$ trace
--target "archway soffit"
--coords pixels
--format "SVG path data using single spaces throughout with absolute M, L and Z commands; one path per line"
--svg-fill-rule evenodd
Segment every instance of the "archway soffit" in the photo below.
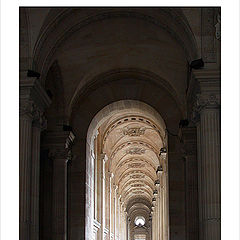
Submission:
M 50 17 L 53 11 L 51 10 L 43 25 L 33 51 L 33 62 L 37 67 L 37 71 L 41 72 L 43 77 L 45 77 L 48 67 L 51 63 L 53 56 L 59 47 L 64 42 L 73 34 L 82 28 L 88 26 L 89 24 L 113 18 L 121 18 L 123 17 L 140 19 L 155 25 L 169 33 L 177 41 L 184 51 L 189 61 L 197 56 L 197 47 L 196 40 L 187 20 L 182 11 L 175 8 L 166 8 L 154 9 L 150 10 L 157 16 L 148 15 L 151 13 L 143 13 L 141 8 L 122 8 L 121 10 L 117 8 L 96 8 L 97 14 L 91 14 L 86 17 L 83 16 L 81 8 L 67 8 L 63 10 L 53 10 L 55 17 Z

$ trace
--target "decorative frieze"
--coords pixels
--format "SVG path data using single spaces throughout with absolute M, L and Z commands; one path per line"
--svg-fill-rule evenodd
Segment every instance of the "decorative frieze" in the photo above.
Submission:
M 220 87 L 220 72 L 217 70 L 197 70 L 193 71 L 193 78 L 191 90 L 189 93 L 188 99 L 189 111 L 189 118 L 195 123 L 199 122 L 200 120 L 200 114 L 202 110 L 207 109 L 219 109 L 220 107 L 221 102 Z
M 130 163 L 132 164 L 128 164 L 128 168 L 140 168 L 145 167 L 145 164 L 141 163 Z
M 144 187 L 144 185 L 142 184 L 132 184 L 131 187 Z
M 146 149 L 135 147 L 131 148 L 130 148 L 126 150 L 126 153 L 131 155 L 135 154 L 140 155 L 145 153 Z
M 134 127 L 128 128 L 130 127 L 125 127 L 124 129 L 123 127 L 123 131 L 122 129 L 124 135 L 133 136 L 139 136 L 144 135 L 146 128 L 142 127 Z
M 129 178 L 134 179 L 141 179 L 145 178 L 145 175 L 134 174 L 129 176 L 131 177 Z

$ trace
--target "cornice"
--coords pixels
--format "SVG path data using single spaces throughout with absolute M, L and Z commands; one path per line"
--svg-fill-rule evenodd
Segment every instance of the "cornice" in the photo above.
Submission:
M 189 113 L 190 117 L 193 122 L 198 122 L 200 118 L 199 114 L 200 114 L 202 110 L 207 109 L 218 109 L 220 108 L 221 100 L 221 73 L 219 69 L 203 69 L 199 70 L 193 70 L 192 75 L 192 77 L 188 94 L 188 105 Z
M 72 146 L 75 136 L 72 131 L 51 131 L 47 132 L 44 138 L 42 145 L 43 148 L 62 149 L 70 149 Z
M 38 79 L 37 78 L 29 77 L 24 77 L 26 78 L 22 78 L 21 77 L 19 86 L 20 88 L 20 103 L 22 99 L 23 100 L 26 100 L 33 101 L 35 105 L 37 105 L 42 111 L 46 109 L 51 103 L 51 101 L 43 87 L 41 85 Z

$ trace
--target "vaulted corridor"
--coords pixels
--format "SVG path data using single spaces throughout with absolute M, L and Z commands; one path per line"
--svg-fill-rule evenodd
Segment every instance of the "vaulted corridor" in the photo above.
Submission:
M 221 213 L 220 176 L 221 163 L 220 152 L 221 65 L 220 52 L 221 43 L 220 24 L 220 8 L 150 7 L 94 7 L 32 8 L 22 7 L 20 11 L 20 88 L 19 147 L 20 217 L 19 222 L 20 240 L 220 240 Z
M 90 224 L 86 230 L 92 235 L 91 239 L 105 239 L 108 232 L 115 239 L 127 240 L 134 239 L 168 239 L 168 171 L 167 148 L 167 136 L 164 122 L 158 113 L 148 105 L 137 101 L 131 101 L 127 100 L 114 103 L 104 108 L 116 108 L 107 116 L 101 120 L 102 124 L 96 127 L 89 140 L 91 145 L 90 154 L 90 161 L 89 169 L 93 169 L 89 174 L 89 183 L 90 195 L 86 199 L 92 199 L 90 205 L 91 212 L 89 213 L 90 223 L 94 225 L 94 229 Z M 98 116 L 102 115 L 101 110 L 96 117 L 99 123 Z

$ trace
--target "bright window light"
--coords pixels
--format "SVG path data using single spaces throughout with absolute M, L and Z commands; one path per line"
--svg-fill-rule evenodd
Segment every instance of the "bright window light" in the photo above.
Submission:
M 135 225 L 137 226 L 141 226 L 145 225 L 145 218 L 141 216 L 139 216 L 135 218 Z

